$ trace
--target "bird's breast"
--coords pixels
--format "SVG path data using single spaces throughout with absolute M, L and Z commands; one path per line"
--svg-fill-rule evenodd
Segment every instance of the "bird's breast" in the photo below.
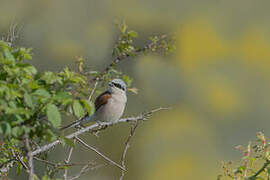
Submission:
M 126 103 L 126 97 L 114 95 L 112 95 L 112 99 L 111 97 L 106 104 L 107 105 L 102 106 L 96 113 L 96 120 L 99 121 L 103 121 L 108 122 L 115 121 L 121 118 L 122 115 L 124 111 Z

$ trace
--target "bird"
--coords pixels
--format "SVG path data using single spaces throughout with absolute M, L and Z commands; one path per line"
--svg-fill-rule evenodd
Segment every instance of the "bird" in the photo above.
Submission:
M 95 112 L 91 116 L 87 114 L 83 117 L 66 126 L 63 127 L 59 130 L 62 130 L 73 127 L 77 127 L 89 122 L 114 122 L 120 119 L 124 112 L 127 101 L 126 91 L 127 87 L 125 82 L 123 80 L 119 79 L 114 79 L 108 83 L 108 89 L 99 95 L 96 99 L 94 105 L 95 103 Z

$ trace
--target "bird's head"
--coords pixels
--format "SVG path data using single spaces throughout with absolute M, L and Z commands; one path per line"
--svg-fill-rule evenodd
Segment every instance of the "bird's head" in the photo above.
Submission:
M 109 89 L 110 89 L 112 93 L 115 93 L 124 92 L 125 94 L 126 90 L 126 85 L 124 81 L 120 79 L 113 79 L 109 84 Z

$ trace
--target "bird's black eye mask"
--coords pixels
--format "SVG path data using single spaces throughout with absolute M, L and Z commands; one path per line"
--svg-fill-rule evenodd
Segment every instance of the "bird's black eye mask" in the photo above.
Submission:
M 118 88 L 123 90 L 124 92 L 125 90 L 125 88 L 120 85 L 120 84 L 112 82 L 113 85 Z

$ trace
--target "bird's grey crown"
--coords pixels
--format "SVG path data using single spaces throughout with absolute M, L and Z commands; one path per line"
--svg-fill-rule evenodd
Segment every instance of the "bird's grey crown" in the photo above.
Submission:
M 124 81 L 120 79 L 113 79 L 109 84 L 109 86 L 114 86 L 123 90 L 126 91 L 126 85 Z

